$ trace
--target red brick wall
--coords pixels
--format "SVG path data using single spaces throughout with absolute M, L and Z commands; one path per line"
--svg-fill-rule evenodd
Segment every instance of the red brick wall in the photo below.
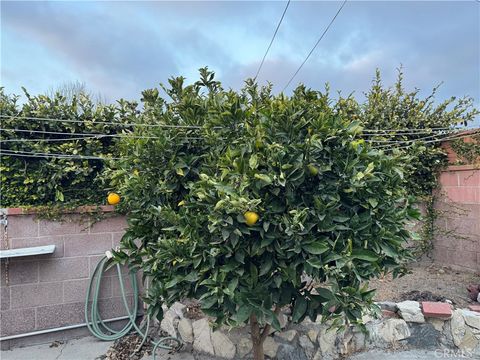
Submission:
M 440 175 L 440 198 L 436 205 L 440 215 L 437 221 L 438 233 L 435 239 L 433 254 L 435 261 L 458 268 L 476 272 L 480 272 L 480 168 L 469 165 L 450 166 Z
M 22 257 L 9 259 L 7 272 L 7 262 L 2 260 L 1 265 L 0 336 L 5 336 L 84 323 L 84 307 L 87 285 L 96 265 L 106 250 L 116 246 L 123 234 L 126 224 L 125 217 L 109 213 L 105 219 L 93 224 L 82 222 L 80 216 L 75 214 L 67 215 L 65 222 L 55 222 L 37 219 L 36 215 L 23 215 L 12 209 L 7 210 L 11 210 L 8 216 L 8 239 L 10 249 L 46 245 L 56 245 L 55 253 L 49 255 Z M 100 305 L 105 319 L 113 318 L 126 315 L 121 298 L 117 274 L 113 269 L 107 272 L 102 285 Z M 6 246 L 2 240 L 2 250 Z M 130 282 L 125 276 L 125 284 Z M 8 275 L 9 284 L 5 283 Z

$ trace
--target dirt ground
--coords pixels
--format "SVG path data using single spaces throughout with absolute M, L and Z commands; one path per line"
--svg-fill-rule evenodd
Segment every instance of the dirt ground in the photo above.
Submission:
M 375 279 L 370 282 L 370 288 L 377 289 L 375 301 L 393 301 L 397 302 L 407 300 L 417 300 L 443 301 L 447 299 L 451 301 L 458 307 L 466 307 L 474 302 L 469 299 L 466 287 L 471 284 L 480 284 L 480 274 L 473 273 L 454 270 L 447 266 L 443 266 L 435 264 L 427 260 L 411 264 L 410 267 L 411 273 L 394 280 L 389 276 L 382 279 Z

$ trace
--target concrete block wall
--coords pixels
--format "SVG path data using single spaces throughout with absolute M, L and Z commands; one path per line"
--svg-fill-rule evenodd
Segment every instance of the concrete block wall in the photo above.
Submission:
M 437 220 L 438 231 L 434 242 L 433 257 L 436 262 L 452 266 L 456 268 L 480 273 L 480 168 L 472 165 L 463 165 L 461 166 L 450 166 L 441 173 L 440 180 L 440 196 L 436 206 L 440 216 Z
M 34 214 L 23 214 L 17 209 L 7 209 L 8 229 L 8 241 L 10 249 L 46 245 L 56 245 L 55 252 L 49 255 L 22 257 L 1 261 L 0 306 L 0 337 L 84 323 L 84 311 L 85 297 L 88 284 L 95 267 L 106 251 L 115 247 L 119 242 L 126 226 L 126 217 L 115 215 L 110 208 L 105 208 L 107 218 L 92 224 L 85 221 L 85 217 L 77 214 L 66 215 L 63 222 L 41 220 Z M 104 319 L 114 318 L 126 315 L 120 292 L 116 270 L 110 269 L 106 275 L 102 284 L 100 296 L 100 305 Z M 2 249 L 6 248 L 2 228 Z M 129 280 L 125 270 L 124 282 L 128 284 Z M 128 285 L 128 294 L 133 293 Z M 131 304 L 132 297 L 128 299 Z

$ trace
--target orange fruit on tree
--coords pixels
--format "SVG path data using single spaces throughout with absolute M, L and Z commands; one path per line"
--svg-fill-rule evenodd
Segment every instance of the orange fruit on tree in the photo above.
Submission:
M 244 213 L 244 215 L 245 221 L 247 225 L 252 226 L 256 224 L 259 219 L 259 215 L 255 212 L 251 211 L 248 211 Z
M 107 201 L 109 205 L 115 205 L 119 203 L 120 202 L 120 198 L 119 194 L 115 193 L 111 192 L 113 193 L 109 193 L 107 197 Z

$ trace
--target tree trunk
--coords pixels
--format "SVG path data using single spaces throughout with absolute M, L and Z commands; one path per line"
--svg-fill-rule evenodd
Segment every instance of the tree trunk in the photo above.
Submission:
M 250 317 L 251 335 L 253 346 L 253 360 L 265 360 L 264 353 L 263 345 L 265 338 L 265 327 L 262 333 L 260 331 L 260 327 L 257 320 L 256 316 L 252 314 Z

